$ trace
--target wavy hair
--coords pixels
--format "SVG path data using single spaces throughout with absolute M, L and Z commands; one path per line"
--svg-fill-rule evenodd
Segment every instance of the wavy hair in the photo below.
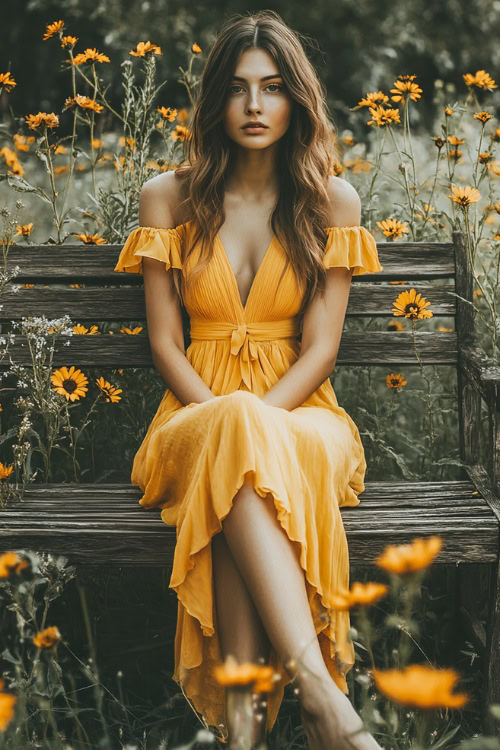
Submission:
M 181 182 L 182 205 L 186 206 L 195 230 L 192 244 L 186 252 L 184 260 L 201 240 L 199 260 L 192 270 L 193 275 L 201 272 L 213 255 L 215 238 L 225 219 L 223 204 L 225 179 L 232 162 L 235 144 L 220 125 L 238 58 L 244 50 L 255 48 L 266 50 L 276 63 L 292 102 L 291 116 L 288 129 L 280 140 L 277 161 L 279 196 L 271 217 L 271 228 L 283 248 L 300 284 L 305 284 L 305 292 L 299 314 L 303 312 L 318 288 L 323 291 L 326 277 L 322 262 L 326 240 L 324 229 L 328 220 L 328 179 L 340 161 L 335 128 L 328 115 L 325 90 L 304 50 L 300 34 L 289 27 L 274 10 L 262 10 L 234 15 L 225 22 L 208 54 L 193 111 L 191 137 L 187 142 L 185 163 L 174 171 Z M 182 299 L 181 284 L 176 282 L 177 290 Z

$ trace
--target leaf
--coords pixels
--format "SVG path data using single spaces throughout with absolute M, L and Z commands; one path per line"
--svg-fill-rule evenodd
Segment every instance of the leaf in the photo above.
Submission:
M 21 665 L 21 660 L 17 658 L 12 654 L 11 653 L 8 648 L 5 648 L 1 655 L 3 659 L 7 661 L 16 665 Z
M 439 748 L 445 746 L 450 739 L 454 736 L 460 727 L 460 724 L 448 732 L 443 735 L 437 742 L 432 744 L 430 748 Z

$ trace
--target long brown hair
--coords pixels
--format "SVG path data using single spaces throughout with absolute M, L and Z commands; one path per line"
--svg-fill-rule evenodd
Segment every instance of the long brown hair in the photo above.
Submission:
M 299 314 L 303 312 L 318 288 L 324 289 L 325 275 L 322 260 L 326 239 L 324 229 L 328 221 L 328 196 L 326 188 L 329 175 L 334 174 L 339 160 L 335 128 L 328 116 L 325 90 L 305 52 L 299 33 L 291 29 L 274 10 L 261 10 L 256 12 L 234 15 L 225 22 L 208 54 L 193 112 L 191 137 L 187 142 L 185 165 L 176 169 L 176 176 L 182 180 L 181 193 L 195 229 L 192 245 L 185 253 L 184 261 L 201 239 L 199 260 L 192 270 L 195 275 L 204 268 L 212 256 L 215 237 L 225 220 L 223 204 L 225 178 L 231 166 L 235 145 L 220 124 L 236 65 L 241 53 L 250 48 L 260 48 L 269 52 L 277 65 L 292 101 L 292 110 L 288 129 L 280 141 L 277 165 L 279 197 L 271 217 L 272 230 L 283 248 L 299 282 L 305 283 L 305 293 Z M 180 285 L 176 280 L 176 286 L 180 295 Z

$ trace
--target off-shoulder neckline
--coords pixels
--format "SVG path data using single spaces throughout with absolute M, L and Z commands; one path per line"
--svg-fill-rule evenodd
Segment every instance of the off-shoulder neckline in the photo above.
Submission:
M 174 232 L 181 228 L 186 226 L 192 223 L 192 219 L 185 222 L 170 228 L 158 227 L 143 226 L 139 226 L 135 229 L 144 229 L 160 231 Z M 354 230 L 365 229 L 365 231 L 369 231 L 362 225 L 355 225 L 337 226 L 333 225 L 335 226 L 324 227 L 325 232 L 326 231 L 338 229 L 339 230 Z

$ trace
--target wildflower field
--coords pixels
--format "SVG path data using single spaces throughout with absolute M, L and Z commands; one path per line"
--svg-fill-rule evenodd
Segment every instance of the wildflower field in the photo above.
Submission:
M 202 726 L 172 680 L 176 602 L 166 568 L 108 569 L 90 565 L 77 568 L 62 557 L 23 549 L 0 551 L 1 650 L 0 711 L 0 748 L 79 748 L 191 748 L 218 746 L 213 735 Z M 90 245 L 121 244 L 137 224 L 139 192 L 146 179 L 181 164 L 205 50 L 193 39 L 178 67 L 179 107 L 165 100 L 157 76 L 157 59 L 164 53 L 155 40 L 140 41 L 117 57 L 87 45 L 59 18 L 40 29 L 40 45 L 53 45 L 68 86 L 63 105 L 51 111 L 13 112 L 7 100 L 17 85 L 15 67 L 0 71 L 0 95 L 6 104 L 0 129 L 1 305 L 7 291 L 34 288 L 34 284 L 15 284 L 19 269 L 8 265 L 9 252 L 16 246 L 28 255 L 33 245 L 78 245 L 84 255 Z M 342 159 L 334 172 L 350 181 L 361 195 L 363 225 L 380 241 L 394 241 L 403 256 L 406 241 L 449 242 L 453 231 L 462 230 L 473 275 L 475 336 L 488 356 L 500 361 L 500 247 L 497 144 L 500 140 L 497 83 L 487 70 L 464 71 L 462 90 L 452 91 L 437 80 L 433 93 L 423 90 L 413 74 L 395 72 L 381 90 L 355 93 L 351 109 L 359 116 L 361 139 L 336 122 Z M 480 569 L 470 571 L 469 612 L 471 627 L 466 631 L 456 609 L 457 570 L 451 565 L 432 565 L 444 542 L 437 536 L 388 547 L 373 565 L 351 567 L 351 590 L 337 592 L 336 607 L 351 610 L 352 634 L 358 661 L 348 676 L 350 695 L 367 727 L 387 750 L 441 748 L 500 749 L 500 736 L 482 736 L 480 706 L 484 658 L 471 634 L 484 632 L 489 580 Z M 81 368 L 75 363 L 53 366 L 54 347 L 58 336 L 148 336 L 144 320 L 96 321 L 76 319 L 70 309 L 63 318 L 31 317 L 2 323 L 0 336 L 0 500 L 2 507 L 22 502 L 25 489 L 34 483 L 129 483 L 132 461 L 166 388 L 154 368 Z M 378 366 L 341 367 L 331 375 L 337 398 L 359 427 L 365 450 L 369 480 L 436 481 L 466 477 L 459 455 L 456 370 L 423 364 L 415 344 L 416 364 L 394 372 Z M 404 280 L 394 283 L 394 298 L 384 329 L 392 332 L 451 331 L 455 320 L 434 314 L 432 296 L 424 297 L 415 284 Z M 232 695 L 244 695 L 257 712 L 274 685 L 272 670 L 264 665 L 238 665 L 230 660 L 218 667 L 217 678 Z M 278 749 L 307 747 L 291 684 L 267 746 Z M 413 116 L 425 96 L 431 96 L 435 114 L 431 131 L 412 132 Z M 32 364 L 20 366 L 10 355 L 17 334 L 25 335 Z M 348 318 L 345 329 L 383 330 L 381 320 Z M 122 98 L 119 108 L 108 101 L 107 82 L 121 76 Z M 489 706 L 491 716 L 500 721 L 500 705 Z M 85 286 L 77 277 L 69 286 Z

